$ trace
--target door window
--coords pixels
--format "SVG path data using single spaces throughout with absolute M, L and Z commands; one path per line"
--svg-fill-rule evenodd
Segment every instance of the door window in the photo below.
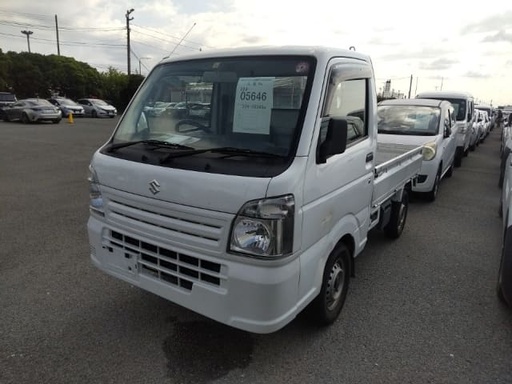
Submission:
M 343 68 L 339 70 L 334 69 L 331 73 L 329 83 L 329 87 L 324 105 L 322 116 L 323 122 L 327 123 L 330 118 L 341 118 L 347 120 L 347 147 L 367 137 L 368 137 L 367 117 L 367 110 L 366 106 L 368 82 L 368 78 L 345 79 L 342 75 Z M 327 128 L 327 124 L 322 124 L 322 128 L 320 133 L 321 143 L 325 138 Z

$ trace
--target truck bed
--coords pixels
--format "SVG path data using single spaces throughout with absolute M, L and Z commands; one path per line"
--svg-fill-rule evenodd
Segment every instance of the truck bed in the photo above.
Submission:
M 422 146 L 378 143 L 375 159 L 375 165 L 374 174 L 375 178 L 374 185 L 374 193 L 372 203 L 374 207 L 378 206 L 391 197 L 398 191 L 403 188 L 404 185 L 417 176 L 421 168 L 422 158 Z

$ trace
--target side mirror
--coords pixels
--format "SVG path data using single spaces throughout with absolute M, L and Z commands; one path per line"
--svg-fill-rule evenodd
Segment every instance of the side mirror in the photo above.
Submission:
M 348 127 L 347 120 L 338 118 L 330 118 L 328 122 L 327 131 L 325 139 L 318 147 L 317 154 L 317 164 L 326 163 L 328 158 L 334 155 L 343 153 L 345 151 L 347 142 Z
M 444 138 L 449 138 L 451 135 L 451 128 L 449 126 L 445 125 L 444 130 Z

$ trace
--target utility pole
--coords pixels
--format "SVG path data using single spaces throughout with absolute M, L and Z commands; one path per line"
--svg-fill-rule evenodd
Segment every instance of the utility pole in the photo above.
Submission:
M 34 33 L 32 32 L 34 31 L 26 30 L 22 30 L 21 33 L 26 35 L 27 38 L 28 52 L 31 53 L 30 44 L 29 36 Z
M 151 58 L 149 57 L 141 57 L 138 59 L 139 65 L 139 75 L 142 75 L 141 70 L 141 60 L 146 60 Z
M 411 97 L 412 83 L 413 79 L 413 75 L 411 74 L 410 80 L 410 84 L 409 89 L 408 96 L 409 100 Z
M 58 56 L 60 56 L 60 51 L 59 34 L 58 23 L 57 14 L 55 14 L 55 20 L 56 32 L 57 50 Z
M 125 16 L 126 18 L 127 40 L 127 72 L 129 76 L 131 73 L 131 63 L 130 59 L 131 55 L 130 40 L 130 31 L 129 22 L 134 19 L 132 18 L 134 17 L 130 18 L 129 16 L 134 10 L 132 7 L 129 11 L 128 9 Z
M 444 77 L 442 77 L 441 80 L 440 90 L 442 91 L 444 79 Z

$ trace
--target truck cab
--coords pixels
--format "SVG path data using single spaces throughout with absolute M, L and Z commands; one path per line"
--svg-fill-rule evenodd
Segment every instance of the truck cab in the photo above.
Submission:
M 318 321 L 331 324 L 341 311 L 354 270 L 354 259 L 364 248 L 370 228 L 382 228 L 390 237 L 397 238 L 402 233 L 407 215 L 407 190 L 421 169 L 422 149 L 408 146 L 380 151 L 377 145 L 375 83 L 371 61 L 368 56 L 348 50 L 314 47 L 274 47 L 215 51 L 165 60 L 156 66 L 141 85 L 110 138 L 94 155 L 90 167 L 90 214 L 88 225 L 92 263 L 107 273 L 222 323 L 254 333 L 270 333 L 282 328 L 307 306 L 314 308 Z M 147 113 L 149 107 L 158 102 L 168 103 L 169 109 L 157 115 Z M 190 113 L 190 105 L 201 105 L 201 113 Z

